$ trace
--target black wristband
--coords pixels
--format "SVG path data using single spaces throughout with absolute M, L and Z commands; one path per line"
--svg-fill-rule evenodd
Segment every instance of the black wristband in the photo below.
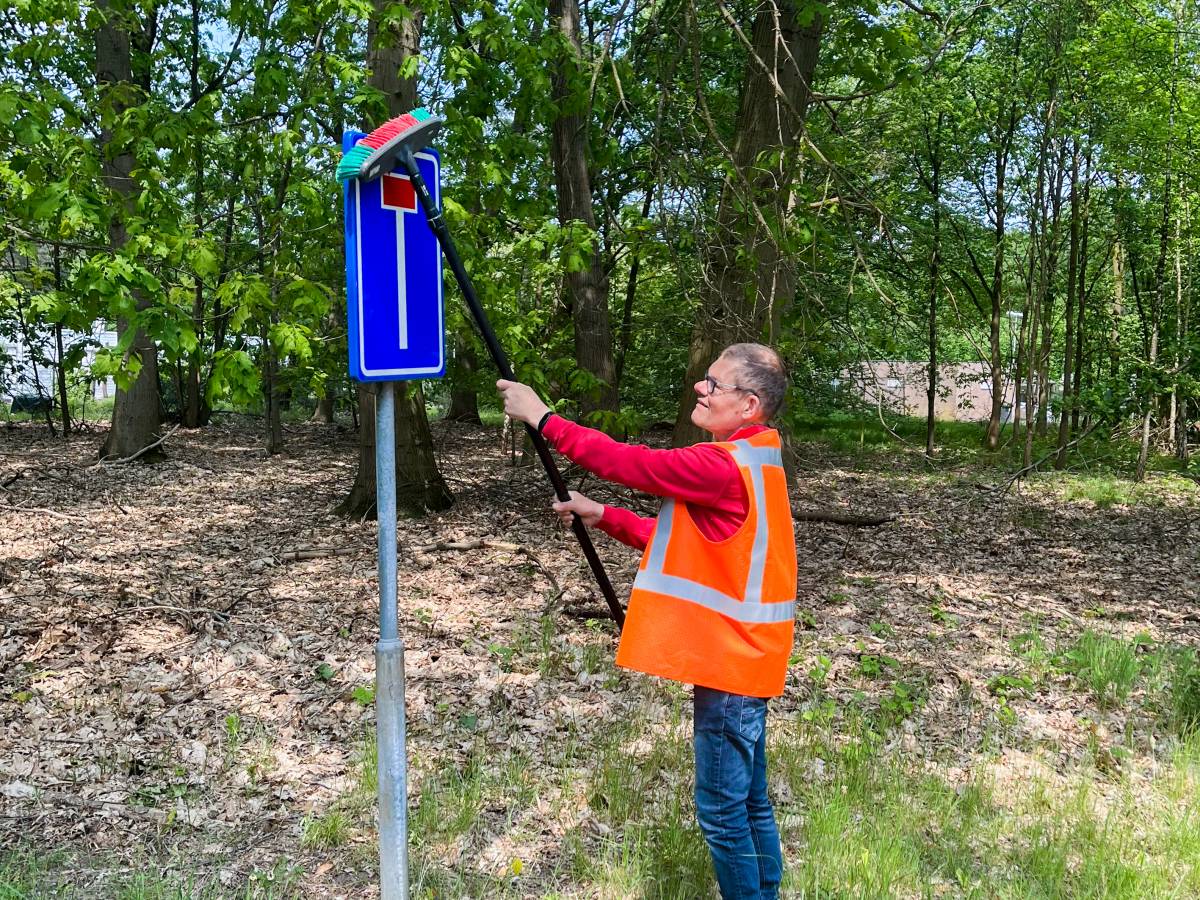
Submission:
M 553 410 L 547 410 L 538 422 L 536 429 L 539 435 L 541 434 L 548 420 L 553 414 Z

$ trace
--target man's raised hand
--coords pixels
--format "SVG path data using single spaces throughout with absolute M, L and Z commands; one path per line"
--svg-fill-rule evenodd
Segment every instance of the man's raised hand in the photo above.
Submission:
M 536 427 L 549 408 L 541 399 L 532 388 L 522 383 L 500 379 L 496 384 L 503 401 L 505 414 L 509 417 Z

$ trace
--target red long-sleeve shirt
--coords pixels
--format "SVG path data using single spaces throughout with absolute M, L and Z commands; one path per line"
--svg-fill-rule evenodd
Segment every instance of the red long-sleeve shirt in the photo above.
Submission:
M 730 455 L 709 443 L 677 449 L 659 449 L 619 442 L 602 433 L 552 414 L 544 426 L 543 434 L 560 453 L 601 478 L 641 491 L 686 502 L 698 529 L 711 540 L 721 540 L 732 535 L 746 518 L 749 503 L 741 473 Z M 645 549 L 657 520 L 653 517 L 642 517 L 629 510 L 606 505 L 598 527 L 613 538 L 638 549 Z M 764 430 L 765 426 L 751 425 L 736 432 L 729 440 L 745 438 Z

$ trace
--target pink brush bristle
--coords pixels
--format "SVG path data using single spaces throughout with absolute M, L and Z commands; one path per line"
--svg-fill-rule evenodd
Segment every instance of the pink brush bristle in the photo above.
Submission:
M 338 167 L 338 179 L 345 180 L 357 177 L 360 166 L 371 156 L 371 152 L 378 150 L 403 133 L 431 118 L 431 114 L 423 108 L 417 108 L 411 112 L 400 115 L 386 122 L 358 141 L 354 148 L 345 154 Z
M 376 150 L 390 140 L 418 123 L 418 120 L 409 114 L 404 114 L 385 123 L 362 140 Z

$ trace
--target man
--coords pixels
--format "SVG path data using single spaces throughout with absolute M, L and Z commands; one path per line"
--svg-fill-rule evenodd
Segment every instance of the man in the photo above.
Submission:
M 539 429 L 558 451 L 599 477 L 664 498 L 657 518 L 643 518 L 628 510 L 605 506 L 573 491 L 569 501 L 552 504 L 565 523 L 578 514 L 585 523 L 645 552 L 631 594 L 616 661 L 621 666 L 694 685 L 695 801 L 723 898 L 776 898 L 783 872 L 777 825 L 767 792 L 765 723 L 768 698 L 782 693 L 792 643 L 796 585 L 795 545 L 778 432 L 764 425 L 781 407 L 788 383 L 784 368 L 776 352 L 759 344 L 736 344 L 726 349 L 695 386 L 697 398 L 690 420 L 713 436 L 713 441 L 674 450 L 624 444 L 553 414 L 529 386 L 504 380 L 497 382 L 508 415 Z

